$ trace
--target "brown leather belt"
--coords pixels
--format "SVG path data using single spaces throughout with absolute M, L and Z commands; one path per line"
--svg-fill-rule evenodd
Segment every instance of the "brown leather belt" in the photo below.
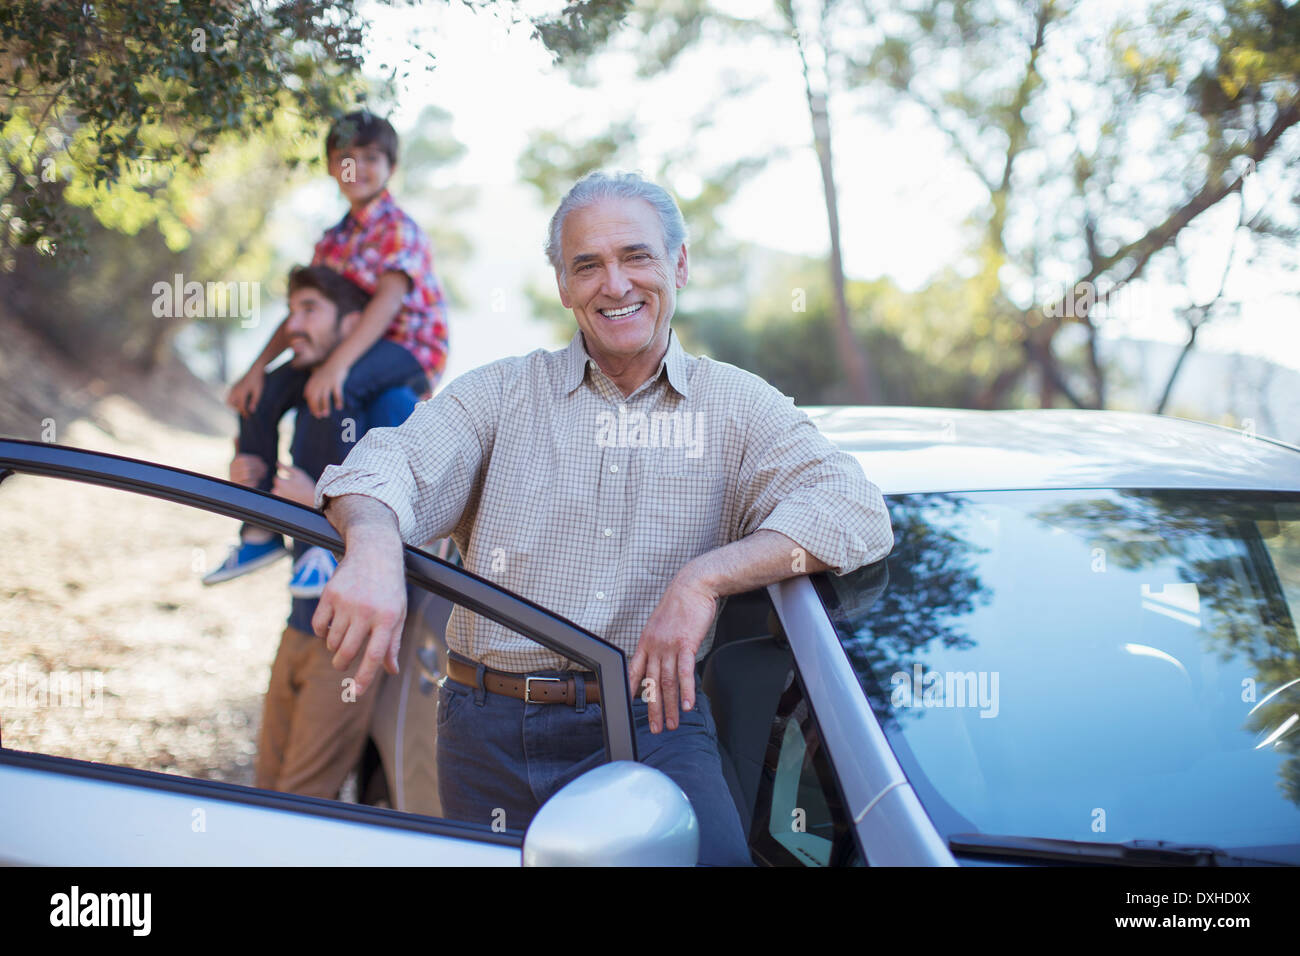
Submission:
M 572 706 L 576 704 L 576 682 L 574 678 L 540 677 L 485 670 L 484 677 L 484 687 L 487 691 L 532 703 L 560 703 Z M 473 688 L 477 686 L 477 666 L 449 657 L 446 663 L 446 673 L 450 679 Z M 595 675 L 584 675 L 586 703 L 600 703 L 600 690 Z

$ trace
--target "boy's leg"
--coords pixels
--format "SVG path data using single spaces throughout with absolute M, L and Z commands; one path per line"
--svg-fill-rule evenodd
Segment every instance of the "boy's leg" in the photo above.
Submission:
M 404 423 L 419 402 L 416 392 L 410 386 L 391 388 L 377 395 L 365 410 L 369 428 L 384 427 L 395 427 Z
M 413 356 L 405 349 L 388 340 L 380 340 L 350 370 L 343 391 L 342 409 L 333 408 L 325 418 L 317 418 L 300 404 L 292 447 L 293 464 L 317 481 L 328 465 L 340 463 L 370 427 L 402 424 L 413 409 L 417 399 L 416 394 L 407 383 L 417 376 L 420 389 L 426 388 L 423 373 Z M 303 600 L 320 596 L 336 565 L 336 559 L 323 549 L 311 548 L 295 564 L 290 583 L 290 593 Z
M 423 371 L 409 351 L 389 340 L 379 340 L 351 368 L 344 385 L 342 409 L 332 407 L 330 414 L 318 419 L 300 405 L 292 448 L 293 463 L 317 480 L 327 465 L 340 463 L 370 427 L 401 424 L 414 408 L 417 392 L 410 384 L 414 378 L 424 383 Z
M 340 463 L 369 428 L 394 426 L 403 423 L 417 403 L 416 394 L 407 386 L 382 391 L 367 408 L 360 408 L 353 402 L 351 394 L 345 392 L 345 407 L 324 419 L 315 419 L 303 405 L 299 407 L 292 449 L 293 463 L 317 481 L 327 465 Z M 289 589 L 294 597 L 306 599 L 319 597 L 337 565 L 336 559 L 323 549 L 311 548 L 295 561 Z
M 341 463 L 367 430 L 374 427 L 391 427 L 402 424 L 413 410 L 418 400 L 411 387 L 401 386 L 387 389 L 379 393 L 368 406 L 361 406 L 353 400 L 351 393 L 344 391 L 344 408 L 335 410 L 324 418 L 315 418 L 304 405 L 298 408 L 291 450 L 293 464 L 318 481 L 327 465 Z
M 369 406 L 381 393 L 393 388 L 407 386 L 418 396 L 428 389 L 427 379 L 421 366 L 409 351 L 391 340 L 382 339 L 377 342 L 352 365 L 344 385 L 345 401 L 350 396 L 353 402 L 362 406 Z
M 370 425 L 364 407 L 353 403 L 345 392 L 344 408 L 335 408 L 324 418 L 315 417 L 304 404 L 298 407 L 291 450 L 292 462 L 316 481 L 328 465 L 341 463 Z

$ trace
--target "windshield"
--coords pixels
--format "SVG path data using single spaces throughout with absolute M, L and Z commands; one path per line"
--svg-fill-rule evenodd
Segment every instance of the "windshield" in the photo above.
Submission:
M 896 545 L 887 560 L 845 576 L 817 575 L 816 584 L 859 679 L 915 789 L 942 834 L 977 832 L 1108 842 L 1154 839 L 1256 850 L 1259 857 L 1300 862 L 1300 650 L 1295 623 L 1300 611 L 1300 498 L 1294 495 L 1192 491 L 1110 491 L 1082 490 L 909 495 L 890 498 Z

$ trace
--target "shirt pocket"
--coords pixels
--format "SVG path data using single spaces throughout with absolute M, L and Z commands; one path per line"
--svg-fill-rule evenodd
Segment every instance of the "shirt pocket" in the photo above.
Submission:
M 694 449 L 688 446 L 676 447 L 649 448 L 640 453 L 650 456 L 651 460 L 647 473 L 653 477 L 692 479 L 703 482 L 720 474 L 718 467 L 701 449 Z
M 663 460 L 661 468 L 650 472 L 644 484 L 640 510 L 642 522 L 639 532 L 645 543 L 643 550 L 645 571 L 658 578 L 671 578 L 692 558 L 722 545 L 723 515 L 725 510 L 726 476 L 713 470 L 700 459 L 691 459 L 688 464 Z

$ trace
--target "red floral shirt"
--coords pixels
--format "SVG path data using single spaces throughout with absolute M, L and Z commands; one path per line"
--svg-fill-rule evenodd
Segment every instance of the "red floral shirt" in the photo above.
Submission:
M 411 288 L 402 300 L 402 306 L 384 336 L 407 348 L 425 370 L 431 389 L 435 388 L 445 366 L 448 347 L 448 329 L 443 291 L 434 273 L 431 243 L 421 228 L 395 204 L 386 188 L 356 216 L 349 212 L 339 223 L 327 230 L 315 247 L 312 264 L 330 267 L 373 294 L 380 276 L 389 271 L 403 272 L 411 281 Z

